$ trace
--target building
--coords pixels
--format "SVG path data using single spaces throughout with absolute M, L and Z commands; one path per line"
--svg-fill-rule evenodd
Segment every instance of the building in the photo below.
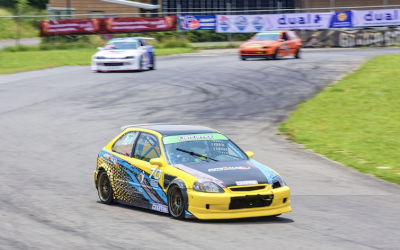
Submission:
M 76 15 L 95 14 L 95 17 L 106 17 L 107 15 L 119 13 L 133 13 L 117 16 L 156 16 L 180 13 L 187 14 L 226 14 L 230 12 L 233 14 L 250 14 L 296 12 L 325 12 L 339 10 L 349 10 L 353 7 L 370 6 L 379 6 L 400 4 L 398 0 L 143 0 L 139 1 L 127 0 L 49 0 L 48 11 L 49 15 L 61 15 L 57 18 L 70 18 Z M 349 7 L 349 9 L 337 9 L 340 7 Z M 80 18 L 86 18 L 89 16 L 80 16 Z M 260 12 L 254 12 L 254 10 L 260 10 Z

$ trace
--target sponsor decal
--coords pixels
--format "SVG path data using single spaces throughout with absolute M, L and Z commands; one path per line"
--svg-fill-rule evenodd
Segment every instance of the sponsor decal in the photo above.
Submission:
M 150 185 L 153 187 L 158 187 L 158 181 L 153 179 L 150 179 Z
M 123 145 L 126 145 L 131 144 L 135 136 L 133 135 L 135 134 L 129 134 L 123 143 Z
M 168 213 L 168 207 L 166 205 L 155 203 L 153 203 L 152 206 L 152 210 L 159 211 L 159 212 Z
M 261 31 L 265 24 L 265 21 L 263 17 L 261 16 L 255 16 L 252 21 L 252 23 L 254 27 L 257 31 Z
M 354 26 L 358 27 L 359 26 L 381 26 L 396 25 L 400 25 L 400 16 L 399 9 L 384 9 L 382 10 L 358 10 L 352 11 L 352 12 L 354 19 Z
M 344 11 L 340 12 L 337 12 L 333 14 L 330 26 L 330 28 L 337 28 L 348 27 L 352 27 L 352 15 L 351 11 Z
M 213 182 L 218 185 L 222 188 L 226 188 L 227 187 L 225 183 L 218 179 L 212 176 L 194 169 L 181 164 L 176 164 L 173 166 L 192 175 L 197 178 L 201 181 L 209 181 Z
M 247 18 L 244 16 L 238 16 L 237 18 L 236 16 L 235 23 L 236 27 L 241 31 L 242 31 L 247 27 L 248 21 L 247 23 Z
M 233 167 L 226 167 L 216 168 L 208 169 L 208 172 L 210 172 L 225 171 L 230 170 L 248 170 L 252 168 L 250 166 L 244 167 L 246 166 L 235 166 Z
M 216 16 L 214 15 L 180 15 L 179 18 L 179 26 L 181 30 L 215 30 L 216 24 Z
M 227 31 L 229 28 L 230 27 L 228 19 L 226 16 L 219 16 L 219 24 L 220 28 L 224 31 Z
M 178 140 L 181 141 L 198 140 L 211 139 L 213 139 L 213 135 L 192 135 L 190 136 L 182 136 L 178 137 Z
M 256 185 L 259 183 L 255 180 L 251 180 L 247 181 L 236 181 L 236 183 L 238 186 L 243 185 Z

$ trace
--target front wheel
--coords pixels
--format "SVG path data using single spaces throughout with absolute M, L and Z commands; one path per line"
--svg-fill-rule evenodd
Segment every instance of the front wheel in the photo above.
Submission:
M 97 182 L 98 180 L 97 184 L 98 194 L 100 199 L 102 203 L 107 204 L 113 204 L 114 202 L 113 195 L 113 191 L 110 180 L 106 171 L 105 170 L 101 170 L 98 175 Z
M 241 60 L 245 60 L 247 59 L 243 56 L 241 56 L 240 58 Z
M 279 48 L 277 48 L 273 57 L 274 60 L 278 60 L 279 58 Z
M 177 186 L 173 186 L 168 192 L 168 206 L 170 214 L 176 219 L 177 219 L 181 220 L 185 218 L 185 202 L 179 187 Z

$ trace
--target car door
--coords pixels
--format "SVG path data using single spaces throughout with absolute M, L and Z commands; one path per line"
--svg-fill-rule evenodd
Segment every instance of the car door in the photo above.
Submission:
M 281 36 L 282 41 L 280 49 L 280 56 L 286 56 L 290 55 L 290 40 L 286 32 L 283 32 Z
M 156 135 L 149 133 L 141 132 L 136 142 L 132 156 L 130 159 L 130 163 L 138 167 L 141 172 L 137 179 L 139 180 L 136 184 L 138 188 L 142 188 L 144 192 L 143 193 L 151 204 L 151 209 L 163 212 L 168 212 L 167 203 L 167 199 L 162 187 L 164 177 L 163 168 L 158 166 L 152 165 L 150 164 L 150 160 L 154 158 L 158 158 L 162 157 L 161 152 L 160 143 Z

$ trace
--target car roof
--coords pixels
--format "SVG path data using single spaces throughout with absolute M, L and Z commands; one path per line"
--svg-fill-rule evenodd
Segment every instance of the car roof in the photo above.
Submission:
M 268 34 L 280 34 L 286 31 L 266 31 L 264 32 L 260 32 L 255 35 Z
M 122 127 L 121 129 L 132 128 L 142 128 L 152 130 L 157 132 L 165 136 L 179 135 L 192 134 L 213 133 L 219 133 L 219 132 L 210 128 L 201 126 L 193 125 L 184 125 L 162 124 L 153 124 L 149 123 L 151 124 L 144 124 L 130 125 Z

